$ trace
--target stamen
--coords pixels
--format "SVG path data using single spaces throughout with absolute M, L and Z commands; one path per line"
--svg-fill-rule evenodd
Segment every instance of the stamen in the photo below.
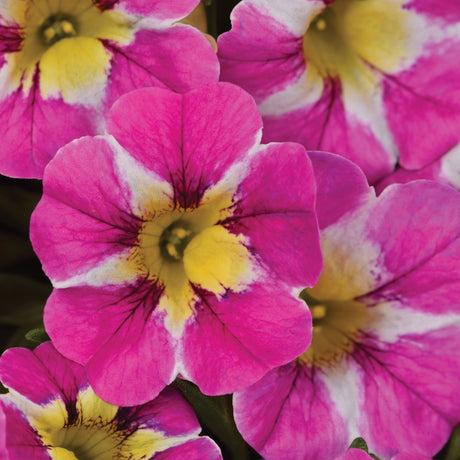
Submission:
M 316 26 L 318 30 L 322 31 L 326 29 L 327 24 L 325 20 L 321 18 L 316 22 Z
M 52 15 L 43 22 L 38 32 L 40 38 L 44 43 L 45 45 L 49 46 L 64 38 L 68 38 L 76 36 L 78 31 L 76 21 L 72 16 L 65 14 L 59 13 Z
M 178 261 L 182 260 L 185 249 L 188 244 L 192 239 L 195 234 L 192 231 L 188 223 L 181 220 L 177 220 L 171 224 L 165 229 L 160 237 L 160 242 L 159 240 L 161 256 L 170 261 Z

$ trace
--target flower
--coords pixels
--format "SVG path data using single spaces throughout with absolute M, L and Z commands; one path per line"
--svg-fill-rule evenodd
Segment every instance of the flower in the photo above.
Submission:
M 79 139 L 63 147 L 47 168 L 44 180 L 44 195 L 31 217 L 31 241 L 55 288 L 45 307 L 45 328 L 60 352 L 85 366 L 90 383 L 101 397 L 115 404 L 132 405 L 152 398 L 179 374 L 198 385 L 205 394 L 227 394 L 254 382 L 270 369 L 287 362 L 305 350 L 311 339 L 311 316 L 297 296 L 304 284 L 314 286 L 322 266 L 316 215 L 314 210 L 315 186 L 310 162 L 302 146 L 294 143 L 259 145 L 262 122 L 251 97 L 238 87 L 220 82 L 183 95 L 160 89 L 141 89 L 124 96 L 113 106 L 106 121 L 109 135 Z M 118 390 L 129 387 L 130 393 Z
M 196 29 L 182 24 L 171 24 L 192 11 L 199 0 L 183 0 L 171 3 L 164 0 L 150 2 L 139 0 L 23 0 L 3 0 L 0 5 L 0 133 L 2 141 L 0 156 L 0 173 L 16 177 L 41 178 L 46 165 L 60 147 L 75 138 L 104 132 L 104 118 L 111 104 L 121 95 L 133 89 L 146 86 L 156 86 L 184 92 L 209 82 L 218 81 L 218 64 L 216 56 L 208 42 Z
M 244 0 L 232 11 L 232 31 L 220 36 L 218 41 L 222 80 L 236 83 L 253 95 L 264 118 L 264 141 L 299 141 L 309 149 L 331 151 L 351 159 L 363 169 L 371 183 L 390 172 L 397 161 L 407 169 L 420 168 L 448 151 L 460 141 L 460 70 L 453 56 L 460 52 L 459 28 L 460 4 L 454 1 L 443 2 L 376 0 Z
M 361 435 L 367 442 L 370 450 L 382 460 L 387 460 L 402 451 L 429 457 L 439 451 L 460 419 L 460 395 L 457 390 L 460 373 L 459 297 L 460 289 L 460 194 L 452 188 L 430 181 L 415 181 L 407 184 L 390 186 L 377 198 L 358 167 L 345 159 L 331 154 L 313 153 L 311 157 L 317 183 L 317 208 L 324 262 L 324 268 L 317 285 L 302 292 L 301 296 L 308 303 L 313 319 L 313 335 L 311 347 L 292 362 L 271 371 L 250 387 L 236 393 L 233 401 L 237 426 L 245 439 L 266 459 L 325 459 L 342 455 L 352 440 Z
M 0 404 L 5 418 L 6 450 L 10 460 L 37 459 L 87 460 L 138 459 L 153 459 L 157 460 L 176 459 L 183 455 L 188 458 L 213 460 L 222 458 L 218 448 L 212 440 L 206 437 L 198 437 L 201 428 L 192 409 L 174 388 L 167 388 L 155 399 L 137 407 L 118 407 L 101 400 L 88 384 L 83 367 L 61 356 L 49 341 L 32 350 L 21 348 L 13 348 L 6 351 L 0 359 L 0 373 L 3 383 L 11 389 L 10 394 L 0 395 Z

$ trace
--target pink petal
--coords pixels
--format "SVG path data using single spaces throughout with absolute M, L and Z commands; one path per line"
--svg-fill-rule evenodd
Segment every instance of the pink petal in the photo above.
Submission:
M 201 294 L 201 303 L 195 308 L 199 311 L 194 322 L 186 326 L 183 337 L 183 364 L 185 371 L 184 376 L 196 383 L 205 394 L 224 394 L 239 390 L 253 383 L 273 367 L 283 364 L 293 359 L 304 351 L 311 341 L 311 319 L 308 309 L 292 295 L 283 291 L 283 287 L 268 279 L 264 283 L 254 284 L 245 292 L 236 294 L 229 292 L 221 299 Z
M 66 403 L 75 401 L 80 388 L 88 385 L 83 367 L 64 358 L 54 347 L 50 342 L 45 342 L 33 351 L 23 348 L 9 348 L 2 356 L 0 360 L 0 376 L 4 385 L 18 392 L 30 400 L 38 404 L 44 404 L 59 397 Z
M 112 66 L 105 102 L 110 107 L 118 97 L 134 89 L 150 86 L 172 89 L 177 92 L 185 92 L 218 80 L 219 68 L 218 62 L 215 54 L 205 37 L 194 28 L 181 24 L 177 24 L 166 29 L 158 30 L 141 30 L 136 33 L 134 41 L 125 47 L 118 47 L 114 44 L 109 42 L 105 44 L 106 48 L 110 49 L 113 55 Z M 148 2 L 153 4 L 157 2 Z
M 308 152 L 309 156 L 312 162 L 313 169 L 317 187 L 316 207 L 317 211 L 319 226 L 323 229 L 339 220 L 346 213 L 358 208 L 366 202 L 373 193 L 371 188 L 369 188 L 366 178 L 360 168 L 350 161 L 337 155 L 323 152 Z
M 370 183 L 391 172 L 395 161 L 391 153 L 389 153 L 374 135 L 371 128 L 345 109 L 342 97 L 342 92 L 339 81 L 325 81 L 324 90 L 319 100 L 294 111 L 285 114 L 264 116 L 264 142 L 279 141 L 294 141 L 300 143 L 310 150 L 322 150 L 336 153 L 354 162 L 364 171 Z
M 367 414 L 368 423 L 366 428 L 362 427 L 362 435 L 368 443 L 370 450 L 380 457 L 388 458 L 400 451 L 412 452 L 430 456 L 438 452 L 447 440 L 453 428 L 460 420 L 460 398 L 456 385 L 460 377 L 460 359 L 457 327 L 450 327 L 422 334 L 407 335 L 395 343 L 381 343 L 370 340 L 363 343 L 363 347 L 355 351 L 354 358 L 363 369 L 364 398 L 361 404 L 361 410 Z
M 389 125 L 400 152 L 400 164 L 407 169 L 416 169 L 426 165 L 448 151 L 460 141 L 460 70 L 451 57 L 457 55 L 460 51 L 460 40 L 446 39 L 442 43 L 426 45 L 424 53 L 412 67 L 398 74 L 387 75 L 383 83 L 384 89 L 384 102 Z
M 122 183 L 114 160 L 115 150 L 106 137 L 83 138 L 65 146 L 50 164 L 44 182 L 44 195 L 31 217 L 31 240 L 35 250 L 42 261 L 44 270 L 53 281 L 59 281 L 89 270 L 98 265 L 110 255 L 126 252 L 128 246 L 134 244 L 140 222 L 134 217 L 130 207 L 131 192 L 126 184 Z
M 238 87 L 228 84 L 218 83 L 209 85 L 181 96 L 158 88 L 151 88 L 134 91 L 120 98 L 113 106 L 108 116 L 107 129 L 128 152 L 148 168 L 173 184 L 174 201 L 181 206 L 188 207 L 197 204 L 205 190 L 219 181 L 232 164 L 243 159 L 258 142 L 262 123 L 254 102 L 250 96 Z M 155 107 L 155 110 L 146 111 L 146 107 Z
M 294 286 L 314 286 L 322 269 L 322 259 L 319 244 L 319 237 L 314 206 L 316 190 L 312 168 L 304 149 L 300 145 L 284 143 L 265 146 L 253 157 L 249 166 L 250 172 L 239 186 L 237 208 L 233 216 L 223 222 L 233 231 L 248 236 L 250 247 L 280 279 Z
M 188 460 L 220 460 L 222 457 L 220 450 L 213 440 L 207 437 L 199 437 L 201 438 L 191 440 L 178 446 L 168 449 L 153 456 L 151 460 L 175 460 L 181 458 L 185 458 Z
M 24 97 L 21 88 L 0 100 L 0 136 L 2 140 L 2 148 L 0 152 L 0 173 L 11 177 L 34 178 L 41 179 L 45 167 L 61 146 L 74 139 L 86 135 L 97 134 L 96 124 L 101 122 L 100 117 L 95 109 L 77 105 L 69 105 L 58 99 L 42 99 L 38 86 L 38 75 L 28 95 Z
M 335 407 L 328 390 L 314 370 L 304 367 L 293 362 L 285 366 L 272 370 L 256 383 L 234 395 L 233 403 L 235 420 L 238 428 L 246 441 L 268 460 L 278 460 L 282 458 L 297 459 L 331 459 L 345 451 L 349 443 L 348 432 L 345 421 Z

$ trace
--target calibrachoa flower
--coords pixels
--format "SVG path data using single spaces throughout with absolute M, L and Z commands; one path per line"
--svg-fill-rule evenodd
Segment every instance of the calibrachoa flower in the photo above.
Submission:
M 434 180 L 453 187 L 460 190 L 460 144 L 443 156 L 422 168 L 417 170 L 409 170 L 399 167 L 392 173 L 378 181 L 374 186 L 378 195 L 382 191 L 389 185 L 395 183 L 406 183 L 415 180 L 423 179 Z
M 44 179 L 44 195 L 31 219 L 31 240 L 55 289 L 45 306 L 45 326 L 56 346 L 65 356 L 85 365 L 89 380 L 97 393 L 114 404 L 132 405 L 152 398 L 179 373 L 208 394 L 229 393 L 253 383 L 271 368 L 288 362 L 304 351 L 311 339 L 311 318 L 307 307 L 296 297 L 304 284 L 315 285 L 322 265 L 314 203 L 316 190 L 310 162 L 301 144 L 259 145 L 262 122 L 251 97 L 237 86 L 219 83 L 182 95 L 160 89 L 140 89 L 121 98 L 110 111 L 107 123 L 109 135 L 77 140 L 63 147 L 47 168 Z
M 32 350 L 20 348 L 13 348 L 6 351 L 0 359 L 0 375 L 4 384 L 10 388 L 11 393 L 0 396 L 0 406 L 3 410 L 5 422 L 2 426 L 6 435 L 6 452 L 11 460 L 35 459 L 76 460 L 149 459 L 162 460 L 179 458 L 216 460 L 222 458 L 218 448 L 212 440 L 206 437 L 198 437 L 201 430 L 193 410 L 173 388 L 167 388 L 157 398 L 142 405 L 133 407 L 119 407 L 108 403 L 99 398 L 89 385 L 83 367 L 61 356 L 49 341 Z
M 234 396 L 235 421 L 244 438 L 267 459 L 328 459 L 343 454 L 352 440 L 361 435 L 367 442 L 370 450 L 383 460 L 388 460 L 400 452 L 431 456 L 438 452 L 448 438 L 454 425 L 460 421 L 460 394 L 457 389 L 460 376 L 460 265 L 460 194 L 455 190 L 432 181 L 415 181 L 408 184 L 389 186 L 378 199 L 359 169 L 346 159 L 331 154 L 315 153 L 311 155 L 317 183 L 317 208 L 324 262 L 324 269 L 317 285 L 302 292 L 301 296 L 307 301 L 313 317 L 312 346 L 295 360 L 266 374 L 260 381 Z
M 192 11 L 200 0 L 179 0 L 172 2 L 164 0 L 1 0 L 0 5 L 0 134 L 3 143 L 0 152 L 0 173 L 17 177 L 41 178 L 44 168 L 60 146 L 83 135 L 102 133 L 104 118 L 110 105 L 122 94 L 139 87 L 156 86 L 184 92 L 218 79 L 218 61 L 206 38 L 193 27 L 182 24 L 171 24 Z
M 428 2 L 424 0 L 289 0 L 243 0 L 232 12 L 233 29 L 218 38 L 222 80 L 235 82 L 254 96 L 264 118 L 264 141 L 298 141 L 310 149 L 331 151 L 349 158 L 362 167 L 371 183 L 390 172 L 397 160 L 407 169 L 420 168 L 446 152 L 460 141 L 460 67 L 452 57 L 460 53 L 460 3 L 455 0 Z

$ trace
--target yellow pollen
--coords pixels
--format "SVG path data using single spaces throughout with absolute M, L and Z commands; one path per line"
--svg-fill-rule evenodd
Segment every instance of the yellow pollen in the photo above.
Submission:
M 64 20 L 62 21 L 61 22 L 61 27 L 63 31 L 64 32 L 69 35 L 75 35 L 76 33 L 76 32 L 72 23 L 68 21 Z
M 168 255 L 177 260 L 180 260 L 181 258 L 181 257 L 178 252 L 175 245 L 171 243 L 167 243 L 166 246 L 166 250 L 168 254 Z
M 327 24 L 325 20 L 321 18 L 316 22 L 316 26 L 318 30 L 322 31 L 326 29 Z
M 191 231 L 183 228 L 176 228 L 171 231 L 171 234 L 175 236 L 180 239 L 184 239 L 185 238 L 191 234 Z
M 43 34 L 45 38 L 48 42 L 52 40 L 55 37 L 56 33 L 53 27 L 47 27 L 43 32 Z
M 321 319 L 325 317 L 326 315 L 326 307 L 323 305 L 316 305 L 310 308 L 310 309 L 312 316 L 313 319 Z

